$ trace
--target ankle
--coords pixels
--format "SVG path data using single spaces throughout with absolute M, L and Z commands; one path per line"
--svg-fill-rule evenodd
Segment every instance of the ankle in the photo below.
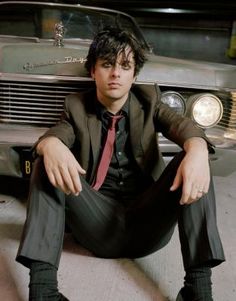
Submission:
M 29 296 L 29 300 L 35 301 L 48 300 L 50 297 L 50 300 L 60 300 L 57 285 L 58 285 L 57 280 L 57 268 L 54 266 L 50 264 L 42 262 L 34 262 L 31 264 L 30 271 Z
M 186 300 L 190 300 L 209 301 L 213 301 L 212 294 L 211 270 L 211 269 L 207 267 L 200 267 L 198 268 L 194 268 L 186 270 L 185 280 L 184 283 L 184 287 L 182 290 L 181 294 L 183 295 L 185 301 Z

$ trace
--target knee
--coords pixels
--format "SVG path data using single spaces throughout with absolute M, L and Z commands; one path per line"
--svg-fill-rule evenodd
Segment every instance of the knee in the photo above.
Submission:
M 31 181 L 34 181 L 37 177 L 38 179 L 38 176 L 42 177 L 46 176 L 46 171 L 44 165 L 43 157 L 41 156 L 40 156 L 36 158 L 33 164 L 32 174 L 31 177 Z
M 46 169 L 45 168 L 44 161 L 42 156 L 38 156 L 40 157 L 37 157 L 33 164 L 33 168 L 31 177 L 30 182 L 30 189 L 31 193 L 35 192 L 37 194 L 42 192 L 46 194 L 52 198 L 58 199 L 62 199 L 64 203 L 64 193 L 56 187 L 52 185 L 47 175 Z
M 51 190 L 53 187 L 50 182 L 48 178 L 46 170 L 44 165 L 44 161 L 42 156 L 38 156 L 40 157 L 37 157 L 33 164 L 32 174 L 30 180 L 30 184 L 31 190 L 33 186 L 34 187 L 40 190 Z

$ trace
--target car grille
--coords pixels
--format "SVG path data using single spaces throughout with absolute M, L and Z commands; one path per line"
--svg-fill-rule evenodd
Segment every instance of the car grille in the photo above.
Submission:
M 29 82 L 7 81 L 2 81 L 0 84 L 0 122 L 11 124 L 22 124 L 27 125 L 49 127 L 55 124 L 60 118 L 63 107 L 64 99 L 68 94 L 77 92 L 88 87 L 92 83 L 87 81 L 73 82 L 58 82 L 54 83 L 48 82 Z M 236 131 L 236 92 L 231 92 L 231 98 L 221 98 L 224 109 L 224 113 L 220 122 L 219 126 L 234 132 Z
M 221 99 L 223 104 L 224 112 L 220 122 L 220 126 L 221 126 L 232 132 L 236 132 L 236 92 L 232 92 L 231 95 L 231 99 L 227 98 L 228 99 Z
M 0 82 L 0 123 L 19 124 L 48 127 L 51 126 L 59 120 L 63 107 L 64 100 L 66 95 L 76 92 L 82 89 L 87 84 L 82 82 L 67 82 L 47 83 L 37 82 L 39 83 L 8 81 Z

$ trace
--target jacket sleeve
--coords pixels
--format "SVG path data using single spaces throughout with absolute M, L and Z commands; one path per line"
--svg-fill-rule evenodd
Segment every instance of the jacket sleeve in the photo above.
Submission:
M 213 145 L 210 141 L 206 136 L 203 130 L 196 125 L 190 118 L 181 116 L 175 112 L 165 104 L 164 105 L 161 101 L 157 101 L 156 106 L 154 117 L 154 122 L 156 131 L 160 132 L 168 139 L 179 145 L 182 148 L 184 143 L 187 139 L 194 137 L 200 137 L 206 140 L 209 150 L 212 150 Z
M 141 84 L 133 86 L 133 91 L 137 98 L 149 104 L 151 108 L 150 110 L 155 128 L 156 132 L 160 132 L 168 139 L 179 145 L 182 148 L 184 143 L 187 139 L 194 137 L 200 137 L 206 140 L 210 151 L 212 148 L 212 144 L 205 134 L 203 129 L 199 128 L 190 118 L 182 116 L 178 114 L 172 109 L 167 105 L 161 102 L 161 91 L 157 85 L 146 85 Z
M 69 104 L 69 100 L 70 96 L 67 96 L 64 103 L 64 108 L 60 121 L 55 125 L 47 130 L 38 140 L 33 146 L 32 149 L 33 153 L 34 152 L 37 145 L 40 141 L 46 138 L 51 136 L 56 137 L 61 140 L 64 144 L 70 148 L 71 148 L 75 140 L 75 135 L 72 123 Z

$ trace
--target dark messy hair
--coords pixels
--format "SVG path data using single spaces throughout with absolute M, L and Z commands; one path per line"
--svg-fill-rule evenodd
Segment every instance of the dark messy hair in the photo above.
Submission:
M 128 31 L 117 27 L 108 27 L 110 28 L 105 28 L 95 36 L 91 45 L 90 46 L 89 51 L 87 56 L 87 60 L 85 63 L 85 67 L 89 73 L 95 66 L 97 60 L 100 59 L 106 60 L 114 64 L 119 54 L 125 55 L 125 51 L 127 47 L 130 47 L 133 54 L 134 62 L 135 60 L 135 64 L 134 77 L 138 74 L 140 70 L 143 66 L 146 60 L 144 47 L 140 44 L 138 40 Z

